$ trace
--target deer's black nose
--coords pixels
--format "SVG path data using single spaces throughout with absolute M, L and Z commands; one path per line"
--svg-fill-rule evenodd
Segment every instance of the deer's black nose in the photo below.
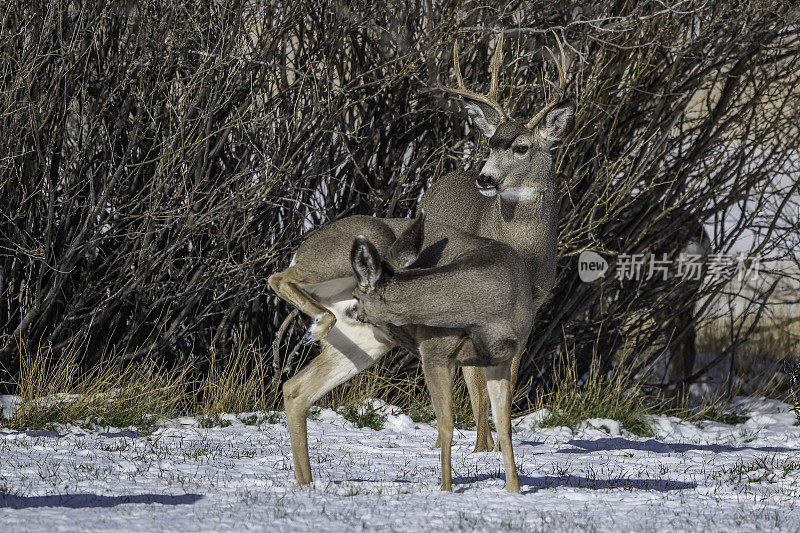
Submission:
M 490 189 L 496 188 L 497 184 L 496 180 L 492 177 L 488 175 L 484 174 L 480 174 L 476 180 L 476 184 L 477 184 L 479 188 Z

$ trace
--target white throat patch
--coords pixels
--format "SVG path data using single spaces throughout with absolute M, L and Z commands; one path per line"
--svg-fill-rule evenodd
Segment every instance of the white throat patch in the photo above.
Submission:
M 547 190 L 546 188 L 538 187 L 517 187 L 503 190 L 500 195 L 503 200 L 514 202 L 521 202 L 533 200 L 541 200 Z
M 491 189 L 478 189 L 479 192 L 484 196 L 489 197 L 493 197 L 497 195 L 498 191 L 494 188 L 489 188 Z

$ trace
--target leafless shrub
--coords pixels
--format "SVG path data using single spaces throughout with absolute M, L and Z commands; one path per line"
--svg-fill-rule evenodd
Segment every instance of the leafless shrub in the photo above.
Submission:
M 714 251 L 726 252 L 744 235 L 751 235 L 751 253 L 774 254 L 796 229 L 797 217 L 786 214 L 798 186 L 798 11 L 788 3 L 679 1 L 670 6 L 662 2 L 511 2 L 498 9 L 481 3 L 423 0 L 375 6 L 367 2 L 251 2 L 19 3 L 3 8 L 0 72 L 0 202 L 0 361 L 9 381 L 18 372 L 22 348 L 86 346 L 86 365 L 111 352 L 122 361 L 148 359 L 205 369 L 244 343 L 273 346 L 270 381 L 273 390 L 298 363 L 296 318 L 283 323 L 289 310 L 266 290 L 266 276 L 285 265 L 305 233 L 323 222 L 352 213 L 407 217 L 428 184 L 451 169 L 479 163 L 483 148 L 453 104 L 437 87 L 450 73 L 452 40 L 461 39 L 464 77 L 481 80 L 495 33 L 505 27 L 513 60 L 503 72 L 502 91 L 517 116 L 527 116 L 546 96 L 540 60 L 556 31 L 570 56 L 570 90 L 580 108 L 576 126 L 556 156 L 563 183 L 560 280 L 552 298 L 542 310 L 521 375 L 528 382 L 547 382 L 546 361 L 555 350 L 591 344 L 609 355 L 624 344 L 641 353 L 662 350 L 688 332 L 671 330 L 669 317 L 719 290 L 724 279 L 687 294 L 679 285 L 650 280 L 619 286 L 611 279 L 589 284 L 577 280 L 575 258 L 584 249 L 604 251 L 612 260 L 619 253 L 676 253 L 678 244 L 703 225 L 716 225 Z M 593 316 L 591 304 L 608 291 L 617 293 L 602 317 Z M 400 354 L 392 367 L 397 371 L 409 362 Z

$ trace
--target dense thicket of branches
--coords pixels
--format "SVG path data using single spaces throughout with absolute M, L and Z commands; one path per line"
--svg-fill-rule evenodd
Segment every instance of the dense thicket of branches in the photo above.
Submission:
M 222 355 L 238 342 L 258 341 L 269 347 L 288 309 L 266 289 L 266 276 L 285 265 L 306 231 L 328 220 L 355 213 L 408 217 L 425 187 L 449 170 L 477 164 L 484 150 L 461 112 L 436 86 L 452 76 L 452 41 L 461 39 L 464 78 L 485 83 L 489 57 L 499 28 L 507 28 L 507 63 L 501 83 L 505 100 L 516 116 L 530 116 L 545 98 L 543 45 L 554 46 L 553 31 L 565 42 L 570 64 L 570 91 L 578 103 L 577 126 L 559 150 L 558 170 L 564 176 L 560 279 L 554 295 L 541 314 L 522 376 L 539 377 L 537 367 L 556 347 L 602 341 L 606 352 L 626 338 L 643 350 L 676 335 L 663 317 L 716 288 L 684 294 L 677 285 L 643 281 L 635 290 L 617 290 L 614 279 L 585 285 L 575 275 L 575 255 L 588 248 L 614 253 L 670 252 L 702 223 L 717 223 L 715 250 L 724 253 L 743 232 L 754 232 L 753 251 L 763 253 L 790 237 L 796 218 L 786 218 L 787 200 L 796 189 L 800 68 L 797 9 L 779 2 L 611 1 L 597 3 L 524 1 L 493 8 L 481 2 L 405 1 L 374 7 L 371 2 L 180 2 L 14 2 L 3 8 L 0 71 L 0 354 L 4 382 L 16 373 L 24 350 L 80 344 L 89 364 L 104 352 L 129 360 L 154 357 L 170 362 L 194 361 L 201 370 L 213 349 Z M 590 311 L 600 292 L 618 292 L 604 321 Z M 630 315 L 643 322 L 656 327 L 619 328 Z

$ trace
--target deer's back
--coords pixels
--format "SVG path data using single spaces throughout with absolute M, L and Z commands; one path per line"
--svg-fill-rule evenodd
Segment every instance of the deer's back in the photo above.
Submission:
M 533 293 L 527 267 L 513 248 L 504 243 L 467 234 L 445 227 L 450 233 L 451 240 L 456 242 L 453 250 L 460 250 L 455 256 L 437 264 L 427 264 L 422 260 L 407 271 L 397 272 L 395 282 L 385 296 L 401 309 L 404 305 L 410 308 L 425 305 L 431 314 L 451 315 L 457 313 L 465 325 L 474 324 L 484 327 L 494 320 L 501 321 L 515 331 L 521 337 L 526 335 L 532 323 L 533 309 Z
M 359 215 L 355 215 L 329 223 L 314 231 L 300 246 L 294 258 L 294 267 L 303 278 L 317 280 L 352 276 L 350 250 L 354 240 L 359 235 L 363 235 L 369 239 L 383 257 L 387 257 L 392 245 L 400 234 L 412 223 L 414 219 L 398 218 L 379 218 Z M 465 251 L 493 245 L 493 241 L 476 236 L 445 224 L 432 222 L 425 225 L 423 250 L 413 268 L 431 267 L 451 263 Z
M 354 239 L 359 235 L 364 235 L 376 246 L 381 254 L 385 255 L 400 233 L 414 220 L 410 219 L 382 219 L 370 216 L 354 215 L 327 224 L 313 231 L 299 247 L 293 259 L 293 266 L 300 278 L 312 283 L 338 278 L 348 278 L 353 276 L 350 258 L 350 252 Z

